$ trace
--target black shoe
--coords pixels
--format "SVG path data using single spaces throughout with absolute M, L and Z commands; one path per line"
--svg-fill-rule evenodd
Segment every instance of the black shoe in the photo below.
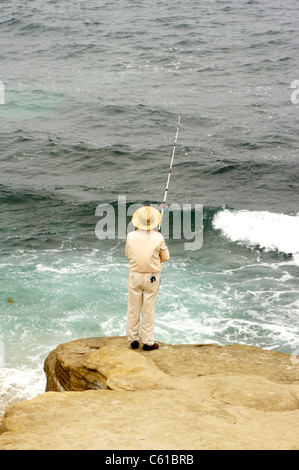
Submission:
M 143 346 L 143 350 L 147 351 L 151 351 L 159 348 L 159 344 L 157 343 L 152 344 L 154 345 L 150 345 L 144 344 Z
M 130 345 L 132 349 L 138 349 L 139 347 L 139 342 L 137 341 L 135 341 L 130 344 Z

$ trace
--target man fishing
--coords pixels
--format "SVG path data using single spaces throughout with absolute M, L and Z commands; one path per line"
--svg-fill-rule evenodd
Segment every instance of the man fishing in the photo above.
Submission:
M 149 206 L 143 206 L 135 212 L 132 218 L 132 223 L 138 230 L 127 234 L 125 253 L 129 261 L 128 302 L 126 334 L 132 349 L 138 349 L 140 338 L 143 345 L 143 350 L 148 351 L 158 349 L 159 344 L 154 341 L 155 307 L 160 287 L 160 272 L 162 268 L 162 263 L 168 260 L 170 256 L 162 234 L 154 230 L 161 223 L 161 213 L 156 209 Z M 140 319 L 140 312 L 142 312 L 141 334 L 139 337 Z
M 163 214 L 164 212 L 177 141 L 180 126 L 181 114 L 179 117 L 168 176 L 161 213 L 156 209 L 149 206 L 144 206 L 139 209 L 133 214 L 132 221 L 137 230 L 127 234 L 125 253 L 129 260 L 129 264 L 130 268 L 128 286 L 128 299 L 127 322 L 126 333 L 132 349 L 138 349 L 139 345 L 140 337 L 143 344 L 143 350 L 148 351 L 154 350 L 159 348 L 159 344 L 154 341 L 155 308 L 158 294 L 160 287 L 160 272 L 162 268 L 162 263 L 168 260 L 170 256 L 163 236 L 160 231 Z M 139 338 L 140 318 L 140 312 L 142 312 L 141 334 Z M 158 231 L 153 230 L 158 226 Z

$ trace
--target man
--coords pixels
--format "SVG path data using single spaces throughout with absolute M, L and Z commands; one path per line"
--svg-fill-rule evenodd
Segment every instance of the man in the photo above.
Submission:
M 126 333 L 132 349 L 138 349 L 140 339 L 139 335 L 140 317 L 140 313 L 142 310 L 141 335 L 141 340 L 143 344 L 143 350 L 150 351 L 158 348 L 160 346 L 154 340 L 153 334 L 154 330 L 156 301 L 160 287 L 160 272 L 162 268 L 162 262 L 169 260 L 169 252 L 162 234 L 154 230 L 161 223 L 161 214 L 158 210 L 148 206 L 143 206 L 135 212 L 132 218 L 132 223 L 138 230 L 127 234 L 125 253 L 129 260 L 128 302 L 127 321 Z

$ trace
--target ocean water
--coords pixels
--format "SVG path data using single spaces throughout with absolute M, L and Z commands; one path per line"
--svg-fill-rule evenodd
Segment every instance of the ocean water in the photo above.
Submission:
M 298 79 L 299 5 L 296 0 L 231 1 L 217 0 L 72 1 L 8 0 L 0 4 L 0 80 L 4 87 L 0 109 L 0 409 L 15 401 L 33 396 L 45 390 L 44 359 L 57 345 L 81 337 L 125 335 L 128 263 L 124 255 L 125 239 L 98 239 L 95 231 L 99 218 L 95 211 L 100 204 L 109 204 L 117 211 L 119 197 L 125 198 L 127 211 L 134 204 L 160 204 L 163 199 L 178 117 L 182 115 L 167 204 L 191 204 L 193 218 L 196 204 L 203 204 L 203 244 L 199 250 L 186 250 L 185 239 L 167 238 L 171 259 L 162 270 L 162 285 L 158 300 L 155 339 L 167 343 L 240 343 L 293 354 L 299 350 L 299 197 L 299 106 L 292 83 Z

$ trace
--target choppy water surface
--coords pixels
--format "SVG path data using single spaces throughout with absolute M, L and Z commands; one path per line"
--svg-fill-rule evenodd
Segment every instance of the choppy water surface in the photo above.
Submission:
M 5 104 L 0 106 L 1 139 L 0 144 L 0 237 L 0 339 L 6 358 L 2 358 L 0 391 L 3 406 L 14 399 L 27 398 L 44 389 L 43 362 L 48 353 L 60 343 L 79 337 L 125 334 L 128 265 L 124 253 L 124 240 L 99 240 L 95 235 L 97 205 L 107 203 L 116 208 L 119 195 L 126 197 L 128 209 L 132 203 L 160 203 L 163 198 L 178 116 L 183 114 L 167 204 L 204 204 L 204 238 L 201 250 L 185 250 L 184 240 L 168 239 L 172 259 L 165 265 L 157 308 L 156 340 L 172 343 L 241 343 L 292 353 L 299 347 L 298 319 L 299 219 L 298 105 L 291 102 L 291 82 L 298 80 L 299 6 L 297 1 L 167 1 L 46 1 L 34 0 L 21 2 L 7 1 L 0 5 L 0 80 L 5 84 Z

